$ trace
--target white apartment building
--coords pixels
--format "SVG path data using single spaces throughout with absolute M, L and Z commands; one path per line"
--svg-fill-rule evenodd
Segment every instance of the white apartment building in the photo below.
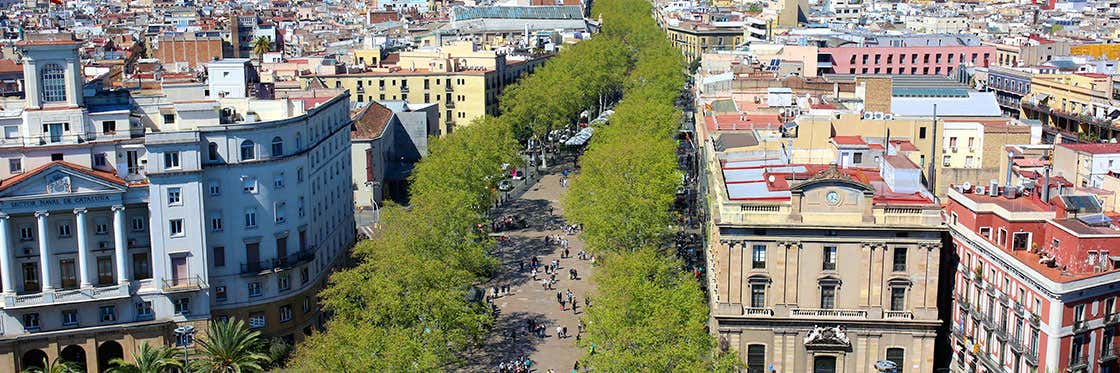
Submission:
M 345 93 L 309 108 L 305 102 L 252 98 L 252 72 L 247 60 L 227 60 L 209 64 L 209 84 L 169 84 L 158 90 L 104 92 L 83 85 L 76 42 L 56 37 L 20 41 L 26 85 L 25 98 L 0 101 L 0 256 L 0 371 L 16 371 L 57 359 L 76 362 L 91 370 L 104 370 L 112 357 L 131 357 L 139 343 L 170 344 L 176 326 L 189 323 L 201 329 L 210 318 L 239 317 L 268 336 L 298 339 L 321 321 L 315 298 L 332 266 L 344 257 L 355 238 L 351 181 L 349 96 Z

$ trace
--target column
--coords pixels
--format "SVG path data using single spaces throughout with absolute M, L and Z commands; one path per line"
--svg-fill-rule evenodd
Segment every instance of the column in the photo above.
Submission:
M 76 222 L 78 249 L 78 259 L 80 287 L 85 289 L 93 285 L 89 275 L 88 248 L 86 217 L 87 210 L 84 208 L 77 208 L 73 210 L 76 217 Z
M 119 284 L 128 284 L 128 280 L 126 268 L 126 258 L 127 244 L 125 234 L 125 221 L 124 206 L 117 205 L 112 207 L 114 222 L 114 230 L 117 278 Z
M 11 243 L 9 215 L 0 213 L 0 275 L 2 282 L 3 293 L 8 294 L 14 293 L 15 276 L 11 264 Z
M 34 214 L 37 219 L 38 236 L 38 240 L 40 252 L 41 280 L 41 290 L 45 292 L 53 290 L 53 284 L 50 277 L 53 267 L 49 253 L 48 239 L 49 235 L 47 224 L 47 218 L 50 214 L 45 211 L 39 211 Z

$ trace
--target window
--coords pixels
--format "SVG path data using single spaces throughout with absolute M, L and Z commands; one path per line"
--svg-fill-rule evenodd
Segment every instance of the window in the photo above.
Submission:
M 250 314 L 249 321 L 249 327 L 252 329 L 258 329 L 266 327 L 266 320 L 264 314 L 260 312 Z
M 136 303 L 136 313 L 138 319 L 150 319 L 154 317 L 154 315 L 152 307 L 152 303 L 149 301 L 144 301 Z
M 926 137 L 926 127 L 920 127 L 919 130 L 919 139 L 925 139 Z
M 215 296 L 217 301 L 222 302 L 227 300 L 228 296 L 226 286 L 216 286 L 215 289 Z
M 271 157 L 279 157 L 283 155 L 283 142 L 282 138 L 278 137 L 273 137 L 271 145 Z
M 23 324 L 25 329 L 29 331 L 35 331 L 39 330 L 40 326 L 40 321 L 38 313 L 29 313 L 23 315 Z
M 1075 328 L 1080 324 L 1084 322 L 1085 316 L 1085 312 L 1086 308 L 1085 304 L 1077 304 L 1074 309 L 1074 324 Z
M 226 259 L 225 250 L 224 246 L 217 246 L 213 248 L 213 263 L 215 267 L 224 267 L 226 263 Z
M 262 295 L 262 288 L 260 282 L 249 282 L 248 287 L 249 297 L 257 297 Z
M 813 362 L 813 373 L 836 373 L 837 358 L 834 356 L 815 356 Z
M 301 284 L 307 284 L 310 280 L 308 267 L 302 267 L 300 273 L 300 280 Z
M 57 102 L 66 101 L 67 95 L 65 74 L 63 66 L 58 64 L 46 64 L 41 71 L 42 97 L 42 102 Z
M 22 166 L 21 159 L 9 159 L 9 171 L 14 174 L 17 173 L 22 173 Z
M 168 151 L 163 154 L 164 156 L 164 169 L 180 169 L 180 156 L 179 152 L 175 151 Z
M 257 181 L 255 177 L 242 177 L 243 191 L 244 193 L 257 194 L 258 188 Z
M 854 153 L 853 154 L 853 162 L 858 164 L 863 162 L 862 157 L 863 159 L 863 153 L 861 152 L 856 152 Z
M 751 284 L 751 293 L 750 308 L 766 308 L 765 288 L 766 284 Z
M 254 144 L 251 140 L 246 140 L 241 143 L 240 148 L 241 160 L 244 161 L 251 160 L 255 159 L 255 151 Z
M 748 345 L 747 351 L 746 372 L 749 373 L 766 373 L 767 366 L 766 361 L 766 346 L 759 344 Z
M 298 167 L 300 168 L 297 168 L 297 183 L 302 183 L 304 180 L 304 171 L 302 167 Z
M 984 237 L 990 239 L 991 239 L 991 227 L 980 227 L 979 230 L 979 234 Z
M 101 306 L 100 309 L 100 318 L 101 322 L 113 322 L 117 319 L 115 306 Z
M 76 310 L 62 310 L 62 326 L 78 326 L 78 314 Z
M 30 226 L 24 226 L 20 228 L 20 239 L 23 241 L 29 241 L 34 240 L 34 233 L 35 229 Z
M 219 232 L 223 230 L 223 224 L 222 217 L 220 213 L 212 213 L 210 219 L 210 228 L 212 232 Z
M 165 124 L 174 124 L 175 122 L 175 114 L 169 114 L 163 114 L 162 117 Z
M 219 159 L 219 151 L 218 146 L 215 142 L 210 142 L 208 145 L 208 160 L 213 161 L 218 161 Z
M 951 165 L 951 157 L 950 155 L 946 155 L 944 156 L 943 157 L 943 166 L 947 167 Z
M 891 298 L 890 309 L 893 311 L 905 311 L 905 288 L 900 286 L 896 286 L 891 288 Z
M 94 166 L 97 167 L 107 167 L 108 165 L 106 154 L 102 153 L 99 153 L 94 155 Z
M 903 348 L 887 348 L 886 353 L 886 360 L 893 362 L 900 371 L 904 370 L 905 352 Z
M 754 245 L 752 249 L 752 268 L 757 269 L 764 269 L 766 265 L 766 245 Z
M 829 284 L 821 286 L 821 291 L 820 308 L 825 309 L 830 309 L 835 308 L 835 299 L 836 285 Z
M 174 305 L 175 309 L 174 310 L 175 314 L 182 315 L 190 315 L 190 297 L 184 297 L 182 298 L 178 298 L 174 301 Z
M 99 222 L 95 223 L 95 234 L 100 235 L 104 235 L 108 234 L 108 224 L 104 222 Z
M 311 308 L 311 297 L 304 297 L 303 299 L 302 306 L 302 310 L 304 314 L 310 312 Z
M 137 232 L 144 231 L 145 228 L 144 219 L 140 217 L 133 217 L 131 220 L 131 230 Z
M 245 210 L 244 219 L 244 223 L 246 228 L 254 228 L 257 226 L 256 215 L 256 208 L 249 208 Z
M 837 248 L 833 246 L 826 246 L 823 250 L 823 257 L 822 270 L 836 270 L 837 254 Z
M 169 237 L 180 237 L 184 236 L 183 224 L 183 219 L 173 219 L 169 221 Z
M 72 236 L 71 227 L 69 223 L 64 222 L 58 224 L 58 234 L 59 238 L 67 238 Z
M 211 196 L 219 196 L 221 193 L 221 185 L 219 181 L 210 181 L 208 184 L 208 191 Z
M 903 247 L 895 247 L 893 255 L 893 271 L 898 272 L 902 272 L 906 271 L 907 248 Z
M 177 187 L 167 188 L 167 199 L 168 205 L 182 205 L 181 194 L 181 188 Z
M 284 305 L 279 308 L 280 322 L 289 322 L 292 318 L 292 305 Z
M 289 290 L 291 285 L 290 284 L 290 274 L 285 273 L 278 276 L 278 289 L 282 291 Z
M 116 121 L 104 121 L 102 122 L 101 123 L 101 133 L 108 134 L 112 134 L 116 133 Z
M 286 221 L 286 217 L 285 204 L 284 202 L 276 202 L 274 205 L 275 223 L 282 223 Z
M 285 185 L 284 173 L 280 173 L 274 177 L 274 188 L 277 189 L 283 189 Z

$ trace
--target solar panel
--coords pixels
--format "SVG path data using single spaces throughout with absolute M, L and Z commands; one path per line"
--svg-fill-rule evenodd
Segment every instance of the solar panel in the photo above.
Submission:
M 1102 208 L 1100 203 L 1095 196 L 1087 195 L 1067 195 L 1061 197 L 1068 209 L 1075 210 L 1079 213 L 1092 214 L 1098 214 L 1102 212 Z
M 1107 226 L 1111 224 L 1112 220 L 1107 216 L 1103 214 L 1096 214 L 1092 215 L 1079 216 L 1077 219 L 1086 224 L 1092 226 Z

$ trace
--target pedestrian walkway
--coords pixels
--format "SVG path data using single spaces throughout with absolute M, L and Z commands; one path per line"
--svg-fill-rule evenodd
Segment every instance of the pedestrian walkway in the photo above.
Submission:
M 583 351 L 576 344 L 577 326 L 586 308 L 584 300 L 591 290 L 590 278 L 593 271 L 590 260 L 577 259 L 577 253 L 584 249 L 584 242 L 575 234 L 566 234 L 561 225 L 564 223 L 560 201 L 567 188 L 561 185 L 562 174 L 556 173 L 543 176 L 540 181 L 521 196 L 496 211 L 499 217 L 512 215 L 526 218 L 529 228 L 499 233 L 509 238 L 501 241 L 493 254 L 502 264 L 499 275 L 484 285 L 488 289 L 510 287 L 509 294 L 500 295 L 492 301 L 501 309 L 491 334 L 481 347 L 467 354 L 463 371 L 477 372 L 498 370 L 499 364 L 527 356 L 533 362 L 532 371 L 547 372 L 549 368 L 559 372 L 570 372 Z M 545 289 L 540 280 L 551 278 L 542 269 L 554 260 L 559 260 L 559 268 L 555 273 L 556 282 L 551 289 Z M 561 258 L 563 250 L 559 244 L 545 243 L 548 236 L 558 236 L 568 241 L 569 257 Z M 566 302 L 568 289 L 578 305 L 574 313 L 569 303 L 561 311 L 561 304 L 557 300 L 557 292 L 561 292 Z M 530 321 L 544 325 L 544 338 L 529 332 Z M 535 255 L 542 264 L 537 270 L 537 282 L 532 279 L 530 261 Z M 557 326 L 567 329 L 568 337 L 560 338 L 557 334 Z M 570 269 L 575 269 L 579 279 L 569 279 Z

